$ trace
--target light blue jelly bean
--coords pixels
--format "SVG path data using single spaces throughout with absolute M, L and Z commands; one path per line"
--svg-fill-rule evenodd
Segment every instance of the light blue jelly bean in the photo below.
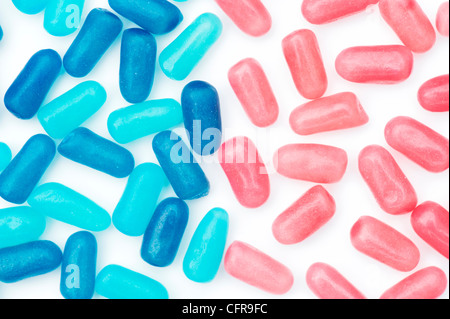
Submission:
M 13 3 L 16 8 L 20 11 L 26 14 L 33 15 L 39 13 L 45 9 L 48 4 L 50 0 L 12 0 Z
M 2 40 L 3 36 L 3 31 L 0 25 L 0 42 Z
M 28 203 L 32 208 L 49 217 L 68 224 L 90 231 L 102 231 L 108 228 L 112 222 L 108 212 L 86 197 L 63 185 L 56 183 L 46 183 L 36 188 L 29 198 Z
M 76 31 L 80 25 L 80 22 L 85 0 L 50 0 L 50 1 L 45 11 L 44 20 L 44 27 L 48 33 L 54 36 L 66 36 Z
M 59 97 L 42 107 L 37 114 L 38 119 L 45 130 L 50 136 L 56 139 L 61 139 L 78 127 L 99 110 L 106 101 L 107 97 L 106 91 L 100 84 L 94 81 L 87 81 L 81 83 Z
M 202 219 L 193 236 L 190 243 L 183 262 L 183 271 L 188 278 L 195 282 L 204 283 L 212 281 L 216 275 L 222 260 L 227 238 L 228 228 L 228 215 L 226 211 L 220 208 L 214 208 Z
M 169 78 L 180 81 L 186 78 L 220 36 L 222 31 L 222 24 L 219 18 L 215 15 L 211 13 L 205 13 L 201 15 L 189 26 L 168 46 L 164 49 L 160 55 L 159 60 L 160 65 L 163 71 Z
M 183 114 L 181 106 L 178 102 L 172 99 L 157 100 L 147 101 L 142 103 L 129 106 L 115 111 L 111 113 L 108 119 L 108 131 L 117 143 L 125 144 L 158 132 L 177 126 L 183 122 Z
M 95 289 L 97 293 L 109 299 L 168 299 L 168 293 L 165 287 L 157 281 L 146 276 L 118 265 L 108 265 L 101 270 L 97 277 Z
M 10 162 L 12 158 L 12 154 L 10 149 L 7 144 L 0 142 L 0 172 L 4 170 L 8 165 Z
M 0 249 L 6 247 L 13 246 L 36 240 L 41 236 L 45 229 L 46 225 L 46 221 L 44 216 L 31 208 L 26 206 L 17 207 L 2 209 L 0 211 Z
M 124 234 L 130 236 L 139 236 L 143 235 L 155 209 L 158 199 L 163 188 L 168 183 L 163 171 L 160 166 L 152 163 L 145 163 L 136 167 L 130 176 L 125 190 L 113 214 L 112 220 L 115 227 Z

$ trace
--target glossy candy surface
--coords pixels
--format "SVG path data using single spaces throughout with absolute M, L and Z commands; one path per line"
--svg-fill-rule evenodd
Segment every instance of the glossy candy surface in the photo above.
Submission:
M 50 0 L 12 0 L 13 3 L 16 8 L 22 12 L 26 14 L 33 15 L 38 13 L 44 10 L 48 4 Z
M 58 36 L 66 36 L 76 31 L 80 25 L 81 17 L 83 10 L 85 0 L 49 0 L 49 3 L 45 11 L 44 22 L 44 27 L 51 35 Z
M 4 143 L 0 142 L 0 173 L 7 167 L 10 162 L 12 158 L 12 154 L 10 149 L 8 145 Z
M 449 112 L 449 74 L 446 75 L 438 76 L 424 83 L 420 88 L 418 92 L 418 100 L 421 106 L 425 109 L 432 112 Z
M 442 3 L 438 10 L 438 12 L 436 18 L 436 26 L 439 33 L 443 36 L 449 37 L 449 1 Z

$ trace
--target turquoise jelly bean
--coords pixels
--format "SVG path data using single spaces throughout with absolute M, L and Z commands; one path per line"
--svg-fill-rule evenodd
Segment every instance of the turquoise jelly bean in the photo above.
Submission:
M 125 190 L 113 214 L 113 224 L 119 231 L 129 236 L 139 236 L 143 235 L 155 209 L 157 201 L 164 186 L 168 184 L 167 179 L 161 167 L 152 163 L 145 163 L 136 167 L 130 176 Z
M 196 230 L 192 238 L 184 258 L 183 265 L 183 270 L 186 276 L 193 281 L 202 283 L 209 282 L 214 279 L 221 263 L 226 243 L 228 228 L 228 215 L 226 211 L 220 208 L 214 208 L 203 218 Z
M 180 81 L 185 79 L 191 72 L 210 48 L 220 37 L 222 30 L 222 24 L 219 18 L 215 15 L 211 13 L 205 13 L 201 15 L 189 26 L 168 46 L 164 49 L 160 55 L 159 60 L 160 65 L 163 71 L 169 78 Z
M 168 299 L 168 293 L 165 287 L 158 282 L 146 276 L 118 265 L 108 265 L 100 271 L 97 277 L 95 289 L 98 294 L 110 299 Z
M 99 110 L 106 101 L 107 94 L 104 88 L 98 83 L 94 81 L 87 81 L 81 83 L 75 87 L 46 105 L 40 108 L 37 115 L 41 124 L 47 133 L 52 137 L 56 139 L 61 139 L 78 127 Z
M 45 11 L 44 20 L 44 27 L 48 32 L 50 34 L 56 36 L 66 36 L 74 32 L 78 29 L 80 22 L 85 0 L 50 0 L 50 1 Z
M 52 218 L 72 225 L 84 229 L 92 231 L 102 231 L 108 228 L 112 222 L 109 213 L 86 197 L 63 185 L 56 183 L 48 183 L 40 186 L 35 189 L 28 200 L 28 204 L 33 208 L 45 215 Z
M 38 13 L 44 10 L 48 4 L 50 0 L 12 0 L 13 3 L 16 8 L 20 11 L 26 14 L 33 15 Z
M 12 154 L 10 149 L 7 144 L 0 142 L 0 172 L 7 167 L 10 162 L 12 158 Z

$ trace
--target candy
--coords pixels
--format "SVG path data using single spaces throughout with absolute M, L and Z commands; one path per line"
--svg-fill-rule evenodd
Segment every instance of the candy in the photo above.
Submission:
M 44 27 L 49 34 L 56 36 L 66 36 L 71 34 L 77 30 L 80 25 L 80 22 L 85 0 L 50 0 L 48 5 L 45 11 L 44 20 Z
M 355 223 L 351 230 L 351 242 L 356 249 L 364 254 L 381 262 L 393 268 L 403 272 L 408 272 L 414 269 L 417 265 L 420 259 L 420 252 L 413 242 L 393 228 L 382 222 L 370 216 L 363 216 Z
M 421 106 L 425 109 L 432 112 L 449 112 L 449 75 L 447 74 L 432 79 L 424 83 L 420 88 L 418 92 L 418 100 Z
M 217 273 L 223 257 L 227 238 L 229 219 L 227 212 L 220 208 L 214 208 L 206 214 L 198 226 L 191 240 L 183 261 L 183 270 L 185 274 L 190 280 L 201 283 L 209 282 L 213 280 Z
M 170 265 L 174 260 L 178 251 L 184 232 L 188 222 L 189 214 L 189 209 L 185 202 L 177 198 L 168 198 L 161 202 L 156 209 L 145 232 L 141 250 L 141 256 L 148 264 L 158 267 L 165 267 Z
M 303 29 L 292 33 L 283 39 L 282 44 L 284 55 L 290 69 L 291 74 L 297 89 L 302 96 L 308 99 L 316 99 L 321 97 L 326 91 L 328 84 L 327 75 L 324 66 L 318 42 L 316 36 L 311 30 Z
M 386 212 L 393 215 L 405 214 L 411 212 L 417 205 L 417 198 L 415 190 L 390 153 L 382 147 L 377 145 L 372 145 L 363 149 L 359 155 L 359 170 L 363 178 L 369 187 L 380 207 Z
M 304 194 L 293 204 L 280 215 L 277 217 L 272 226 L 272 231 L 276 239 L 281 243 L 287 245 L 296 244 L 301 242 L 323 227 L 335 214 L 336 208 L 335 202 L 333 198 L 322 186 L 318 185 L 310 189 Z
M 12 0 L 13 3 L 16 8 L 20 11 L 26 14 L 33 15 L 38 13 L 44 10 L 48 4 L 50 0 L 31 0 L 33 1 L 27 0 Z
M 300 106 L 293 111 L 290 116 L 290 125 L 294 132 L 300 135 L 309 135 L 324 132 L 352 128 L 364 125 L 369 121 L 368 117 L 355 94 L 349 92 L 345 92 L 312 101 Z
M 62 63 L 59 55 L 55 50 L 48 49 L 42 50 L 33 55 L 7 91 L 4 98 L 4 103 L 7 109 L 15 116 L 21 119 L 30 119 L 36 114 L 59 74 L 60 74 Z
M 292 272 L 285 266 L 269 256 L 253 247 L 245 243 L 238 241 L 234 241 L 229 247 L 225 256 L 224 266 L 227 273 L 236 278 L 248 284 L 273 294 L 281 295 L 287 293 L 293 285 L 294 280 Z
M 385 45 L 381 46 L 368 46 L 354 47 L 346 49 L 339 54 L 336 60 L 335 65 L 337 71 L 340 76 L 346 80 L 357 83 L 395 84 L 404 81 L 411 75 L 413 66 L 413 55 L 409 49 L 400 45 Z
M 266 167 L 257 150 L 253 142 L 246 137 L 236 137 L 224 143 L 219 150 L 219 161 L 230 183 L 232 189 L 239 203 L 245 207 L 250 208 L 255 208 L 259 207 L 265 203 L 269 197 L 270 193 L 270 183 Z
M 117 16 L 104 9 L 96 8 L 89 13 L 80 31 L 65 55 L 63 61 L 65 69 L 70 76 L 77 77 L 84 77 L 90 73 L 117 37 L 122 30 L 123 24 Z
M 62 295 L 67 299 L 91 299 L 93 296 L 95 288 L 97 249 L 97 242 L 95 237 L 89 232 L 82 231 L 74 234 L 69 237 L 66 243 L 64 250 L 61 268 L 61 275 L 60 290 Z
M 74 130 L 65 137 L 58 147 L 58 152 L 63 156 L 73 161 L 100 171 L 117 178 L 122 178 L 130 175 L 134 168 L 135 163 L 133 155 L 126 149 L 94 133 L 86 128 L 81 127 Z
M 261 127 L 266 127 L 272 125 L 277 120 L 279 113 L 279 107 L 267 77 L 258 61 L 252 58 L 248 58 L 241 61 L 230 69 L 228 76 L 229 81 L 245 112 L 254 125 Z
M 170 44 L 162 51 L 159 57 L 159 62 L 162 70 L 166 76 L 172 79 L 180 81 L 186 78 L 220 36 L 222 31 L 222 23 L 218 17 L 211 13 L 205 13 L 201 15 L 189 26 Z
M 0 172 L 4 170 L 7 167 L 10 162 L 12 158 L 12 154 L 10 149 L 8 145 L 4 143 L 0 142 Z
M 449 140 L 435 131 L 419 122 L 409 117 L 400 116 L 393 119 L 386 125 L 385 132 L 385 137 L 388 144 L 401 153 L 430 172 L 443 172 L 449 168 Z
M 436 26 L 439 33 L 443 36 L 449 37 L 449 1 L 442 3 L 438 10 L 438 11 L 436 19 Z
M 3 171 L 0 175 L 0 196 L 7 201 L 16 204 L 21 204 L 25 202 L 45 172 L 55 156 L 56 148 L 54 141 L 46 135 L 39 134 L 32 137 L 28 140 L 20 151 Z

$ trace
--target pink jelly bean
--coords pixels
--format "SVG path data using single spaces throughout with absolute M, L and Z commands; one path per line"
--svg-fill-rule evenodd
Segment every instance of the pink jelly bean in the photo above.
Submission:
M 300 135 L 308 135 L 317 133 L 344 129 L 351 128 L 363 125 L 369 121 L 368 117 L 355 94 L 349 92 L 345 92 L 311 101 L 297 108 L 291 113 L 290 120 L 290 125 L 294 132 Z
M 366 297 L 358 290 L 343 276 L 334 268 L 324 263 L 314 263 L 308 270 L 306 276 L 306 281 L 308 286 L 315 295 L 321 299 L 366 299 Z
M 323 226 L 333 217 L 336 210 L 335 202 L 333 198 L 321 185 L 313 187 L 309 190 L 292 205 L 280 215 L 276 219 L 273 224 L 272 229 L 275 238 L 281 243 L 287 245 L 295 244 L 299 243 L 314 233 Z
M 437 16 L 436 19 L 436 26 L 439 33 L 443 36 L 449 37 L 449 1 L 442 3 L 438 10 Z
M 394 215 L 405 214 L 410 212 L 417 206 L 417 197 L 414 189 L 390 153 L 382 147 L 377 145 L 372 145 L 363 149 L 359 155 L 359 169 L 362 176 L 372 192 L 376 200 L 382 209 L 388 213 Z
M 385 45 L 381 46 L 364 46 L 348 48 L 341 52 L 338 56 L 335 63 L 336 70 L 341 77 L 349 81 L 357 83 L 394 84 L 404 81 L 411 75 L 413 66 L 413 56 L 410 50 L 404 46 L 398 45 Z
M 413 242 L 393 228 L 382 222 L 370 216 L 363 216 L 355 223 L 351 230 L 351 242 L 356 249 L 364 254 L 400 271 L 407 272 L 413 270 L 419 262 L 420 258 L 420 252 Z
M 442 295 L 445 291 L 447 286 L 447 278 L 445 273 L 440 269 L 436 267 L 429 267 L 418 271 L 411 275 L 389 289 L 379 298 L 382 299 L 435 299 Z
M 281 295 L 289 291 L 293 284 L 294 280 L 292 272 L 285 266 L 271 257 L 251 246 L 245 243 L 239 241 L 235 241 L 230 246 L 225 254 L 224 265 L 226 272 L 232 276 L 248 284 L 273 294 Z
M 449 112 L 449 75 L 447 74 L 432 79 L 424 83 L 420 88 L 418 92 L 418 98 L 419 102 L 423 108 L 429 111 L 434 112 Z
M 403 43 L 412 51 L 418 53 L 422 53 L 431 49 L 436 40 L 436 34 L 433 26 L 430 21 L 416 1 L 417 0 L 380 0 L 379 5 L 381 15 L 394 31 Z
M 415 231 L 423 240 L 448 259 L 449 257 L 449 212 L 438 204 L 430 201 L 428 201 L 416 207 L 411 216 L 411 223 Z
M 282 43 L 284 54 L 297 89 L 302 96 L 308 99 L 316 99 L 321 97 L 325 92 L 328 85 L 328 81 L 319 46 L 316 36 L 311 30 L 304 29 L 293 32 L 283 39 Z
M 252 141 L 246 137 L 236 137 L 223 143 L 219 151 L 219 157 L 220 163 L 229 181 L 233 191 L 237 199 L 244 207 L 251 208 L 256 208 L 264 204 L 267 200 L 270 194 L 270 184 L 269 179 L 265 165 Z
M 403 154 L 407 157 L 427 170 L 431 172 L 443 172 L 449 168 L 449 140 L 425 125 L 409 117 L 402 116 L 395 118 L 388 123 L 385 129 L 385 137 L 387 142 L 390 146 Z
M 229 81 L 235 93 L 248 116 L 254 125 L 261 127 L 266 127 L 271 125 L 277 120 L 279 113 L 279 107 L 269 82 L 259 62 L 252 58 L 248 58 L 240 62 L 231 68 L 228 74 Z

